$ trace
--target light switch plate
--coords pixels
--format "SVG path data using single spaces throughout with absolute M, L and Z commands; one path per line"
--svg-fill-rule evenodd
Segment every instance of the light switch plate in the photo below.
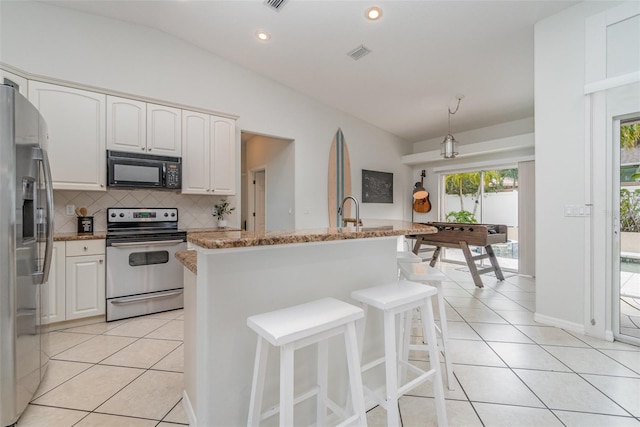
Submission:
M 74 205 L 68 204 L 70 205 L 66 205 L 66 215 L 69 216 L 73 216 L 75 213 L 75 205 Z
M 564 206 L 564 217 L 587 217 L 591 215 L 591 205 L 570 205 L 568 204 Z

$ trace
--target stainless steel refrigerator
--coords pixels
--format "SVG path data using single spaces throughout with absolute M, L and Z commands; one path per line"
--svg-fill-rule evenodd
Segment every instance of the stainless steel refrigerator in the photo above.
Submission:
M 43 319 L 48 314 L 45 291 L 51 260 L 53 241 L 53 196 L 50 172 L 46 153 L 47 131 L 46 123 L 33 105 L 12 86 L 0 84 L 0 427 L 13 425 L 26 407 L 39 385 L 49 360 L 47 336 L 44 330 Z

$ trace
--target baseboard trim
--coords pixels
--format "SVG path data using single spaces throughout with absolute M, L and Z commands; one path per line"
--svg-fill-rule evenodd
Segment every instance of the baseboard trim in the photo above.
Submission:
M 606 341 L 613 342 L 615 338 L 612 330 L 606 330 L 605 333 L 605 338 L 604 338 Z
M 547 325 L 556 327 L 583 335 L 586 335 L 584 325 L 549 316 L 543 315 L 536 312 L 534 315 L 534 321 Z
M 183 392 L 183 408 L 187 417 L 189 422 L 189 426 L 193 427 L 197 426 L 197 421 L 195 413 L 193 408 L 190 402 L 189 397 L 185 389 Z

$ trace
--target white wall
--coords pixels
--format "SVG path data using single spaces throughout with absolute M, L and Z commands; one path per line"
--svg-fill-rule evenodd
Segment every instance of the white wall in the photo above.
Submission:
M 341 127 L 349 145 L 354 193 L 360 198 L 361 181 L 360 169 L 388 170 L 394 173 L 394 194 L 408 193 L 411 180 L 409 167 L 401 164 L 400 157 L 412 151 L 409 143 L 348 115 L 325 106 L 297 92 L 161 32 L 139 26 L 30 1 L 2 2 L 0 18 L 0 61 L 30 73 L 216 111 L 239 115 L 237 130 L 238 147 L 242 130 L 263 134 L 282 136 L 296 141 L 295 158 L 295 207 L 296 227 L 304 228 L 328 225 L 327 198 L 327 175 L 329 148 L 335 131 Z M 393 205 L 363 205 L 362 217 L 399 218 L 410 216 L 409 208 L 401 197 L 397 197 Z M 240 170 L 240 158 L 238 154 L 236 170 Z M 235 221 L 239 222 L 239 210 Z
M 534 131 L 534 120 L 532 116 L 528 118 L 522 119 L 468 131 L 462 132 L 452 132 L 459 145 L 463 145 L 476 143 L 530 133 Z M 425 151 L 440 150 L 440 143 L 444 140 L 444 135 L 424 141 L 417 142 L 413 144 L 413 153 L 417 153 Z
M 583 205 L 590 189 L 585 178 L 585 99 L 584 95 L 585 73 L 585 18 L 601 11 L 616 3 L 584 2 L 537 23 L 535 27 L 535 138 L 536 160 L 535 170 L 536 204 L 536 318 L 551 323 L 578 331 L 583 330 L 587 320 L 583 302 L 588 285 L 586 278 L 585 251 L 586 238 L 585 229 L 586 218 L 564 217 L 564 205 L 569 204 Z M 598 263 L 610 262 L 610 260 L 594 259 Z

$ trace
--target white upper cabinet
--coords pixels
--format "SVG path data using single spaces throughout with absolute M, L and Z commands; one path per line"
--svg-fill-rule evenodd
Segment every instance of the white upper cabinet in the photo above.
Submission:
M 173 156 L 180 157 L 182 149 L 181 138 L 182 110 L 175 108 L 148 103 L 147 106 L 147 151 L 151 154 Z
M 152 154 L 177 157 L 181 157 L 181 110 L 176 108 L 123 98 L 107 96 L 107 148 L 111 150 Z
M 29 81 L 29 99 L 38 109 L 46 122 L 49 136 L 48 150 L 54 189 L 89 191 L 106 191 L 106 131 L 106 96 L 103 94 L 35 81 Z
M 107 96 L 107 150 L 138 152 L 146 151 L 147 128 L 146 123 L 147 116 L 146 103 L 139 101 L 111 96 Z
M 16 84 L 18 86 L 18 90 L 23 96 L 28 97 L 28 80 L 25 78 L 9 72 L 4 70 L 0 69 L 0 84 L 10 84 L 15 87 Z
M 213 193 L 217 195 L 235 195 L 235 155 L 236 151 L 235 134 L 235 120 L 214 116 L 210 116 L 211 162 L 211 188 Z
M 183 144 L 182 155 L 182 194 L 210 194 L 210 158 L 209 153 L 210 149 L 209 136 L 209 115 L 185 110 L 184 109 L 182 117 L 182 138 Z
M 183 173 L 182 194 L 235 195 L 235 146 L 235 120 L 189 111 L 183 109 Z

